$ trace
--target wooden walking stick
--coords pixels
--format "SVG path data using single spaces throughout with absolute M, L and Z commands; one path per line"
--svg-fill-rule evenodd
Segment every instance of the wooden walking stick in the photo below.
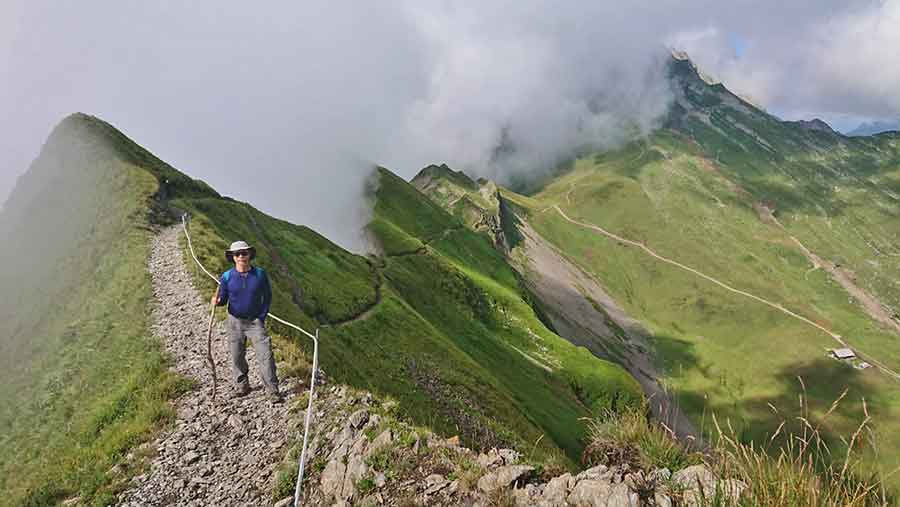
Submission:
M 210 315 L 209 319 L 207 341 L 207 357 L 211 370 L 213 382 L 212 401 L 214 405 L 217 391 L 217 376 L 215 363 L 213 359 L 211 347 L 212 339 L 212 331 L 216 306 L 216 302 L 214 298 L 211 303 Z

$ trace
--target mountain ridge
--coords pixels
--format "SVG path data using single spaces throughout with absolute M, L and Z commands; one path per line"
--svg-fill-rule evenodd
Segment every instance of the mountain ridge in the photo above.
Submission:
M 168 401 L 190 388 L 188 381 L 165 370 L 166 359 L 151 336 L 145 318 L 130 318 L 152 300 L 145 264 L 154 228 L 170 225 L 187 211 L 197 256 L 216 273 L 226 268 L 222 250 L 236 237 L 256 245 L 259 263 L 269 268 L 273 289 L 273 312 L 308 329 L 322 328 L 321 365 L 338 381 L 397 399 L 403 417 L 448 436 L 456 433 L 474 449 L 502 445 L 529 448 L 534 456 L 574 468 L 583 448 L 584 416 L 641 402 L 640 388 L 621 368 L 569 345 L 541 323 L 511 270 L 486 239 L 470 231 L 403 180 L 381 168 L 375 220 L 393 233 L 374 232 L 381 242 L 392 247 L 397 240 L 422 245 L 408 255 L 388 249 L 384 256 L 367 258 L 347 252 L 310 229 L 273 218 L 174 169 L 95 116 L 78 114 L 65 118 L 53 134 L 44 155 L 23 178 L 20 187 L 32 190 L 15 194 L 0 221 L 14 230 L 64 230 L 80 240 L 67 246 L 68 236 L 50 237 L 49 257 L 33 256 L 35 273 L 47 262 L 76 267 L 91 243 L 96 250 L 90 262 L 121 294 L 115 304 L 85 286 L 98 313 L 78 314 L 77 305 L 59 307 L 50 333 L 37 337 L 23 328 L 8 344 L 7 352 L 30 342 L 50 378 L 28 389 L 1 393 L 6 401 L 29 395 L 42 400 L 42 389 L 59 390 L 59 378 L 104 364 L 88 382 L 104 383 L 107 389 L 90 388 L 64 398 L 55 395 L 30 411 L 6 410 L 0 422 L 8 430 L 4 442 L 17 450 L 0 462 L 3 477 L 28 477 L 15 483 L 11 503 L 49 503 L 76 495 L 103 504 L 123 487 L 119 477 L 104 474 L 122 454 L 174 419 Z M 21 292 L 35 310 L 34 322 L 39 325 L 44 305 L 38 294 L 65 293 L 81 271 L 69 269 L 67 277 L 47 275 L 31 281 L 35 290 Z M 309 357 L 311 346 L 288 329 L 271 330 L 289 357 Z M 61 421 L 75 410 L 84 411 L 89 420 L 85 428 L 59 433 Z M 58 447 L 37 458 L 35 431 L 53 435 Z M 211 282 L 200 272 L 191 273 L 198 291 L 212 292 Z M 43 203 L 64 203 L 63 196 L 78 200 L 66 215 Z M 146 360 L 153 364 L 136 372 L 115 367 Z M 118 261 L 131 273 L 127 278 L 105 268 Z M 7 387 L 27 382 L 26 363 Z M 129 238 L 127 257 L 114 253 L 122 238 Z M 119 207 L 119 221 L 106 233 L 104 228 Z M 32 234 L 21 246 L 28 249 L 42 238 Z M 72 453 L 48 467 L 45 458 Z M 72 445 L 85 439 L 103 448 Z M 78 227 L 63 227 L 64 220 L 77 220 Z M 98 433 L 116 441 L 111 449 Z M 1 314 L 16 312 L 16 306 L 5 306 Z M 141 380 L 118 380 L 141 374 Z
M 499 193 L 518 206 L 518 216 L 564 258 L 597 282 L 626 315 L 648 329 L 647 352 L 677 404 L 696 422 L 713 413 L 728 419 L 748 439 L 769 439 L 798 396 L 808 417 L 823 418 L 837 398 L 837 419 L 824 434 L 836 456 L 848 451 L 841 443 L 864 417 L 862 404 L 879 426 L 880 448 L 900 447 L 889 428 L 897 407 L 891 394 L 896 388 L 891 373 L 900 367 L 896 341 L 900 294 L 892 283 L 900 274 L 897 256 L 900 162 L 900 136 L 891 133 L 865 138 L 847 138 L 818 123 L 784 122 L 736 96 L 720 84 L 708 84 L 689 61 L 675 61 L 670 73 L 677 98 L 661 130 L 608 152 L 584 154 L 524 196 L 502 187 Z M 814 324 L 791 324 L 772 313 L 779 310 L 743 301 L 687 271 L 680 274 L 641 251 L 641 247 L 787 309 Z M 827 350 L 839 346 L 832 335 L 842 337 L 862 358 L 846 363 L 828 359 Z M 867 463 L 872 469 L 893 470 L 898 460 L 869 451 Z M 591 232 L 565 220 L 564 216 L 630 240 L 629 244 Z M 619 340 L 613 330 L 598 338 L 607 348 Z M 555 326 L 563 336 L 575 337 L 578 331 Z M 881 372 L 865 359 L 870 357 L 885 367 Z M 513 251 L 511 257 L 529 258 L 530 254 Z M 445 201 L 432 193 L 435 203 Z M 630 372 L 640 379 L 639 368 Z

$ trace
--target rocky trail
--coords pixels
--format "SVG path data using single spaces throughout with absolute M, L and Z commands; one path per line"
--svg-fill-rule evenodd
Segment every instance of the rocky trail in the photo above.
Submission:
M 119 504 L 127 506 L 187 505 L 269 505 L 274 472 L 284 455 L 288 441 L 295 441 L 303 430 L 287 411 L 298 383 L 292 379 L 281 379 L 281 388 L 287 397 L 285 403 L 273 404 L 266 398 L 257 370 L 253 348 L 248 346 L 248 360 L 253 391 L 247 397 L 231 398 L 231 378 L 227 340 L 223 322 L 214 325 L 212 351 L 218 374 L 218 393 L 214 403 L 212 399 L 212 376 L 206 358 L 208 311 L 208 296 L 200 294 L 193 286 L 191 276 L 183 261 L 178 241 L 181 226 L 172 226 L 162 230 L 153 241 L 149 265 L 155 302 L 152 312 L 153 332 L 163 343 L 173 362 L 173 369 L 196 382 L 195 387 L 176 401 L 177 419 L 173 427 L 149 445 L 147 450 L 153 455 L 147 472 L 132 479 L 133 486 L 119 496 Z

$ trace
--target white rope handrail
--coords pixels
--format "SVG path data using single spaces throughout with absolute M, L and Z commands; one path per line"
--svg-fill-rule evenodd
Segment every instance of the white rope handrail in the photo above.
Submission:
M 304 475 L 309 430 L 313 405 L 315 383 L 318 366 L 318 343 L 319 331 L 317 327 L 314 335 L 310 333 L 298 326 L 294 324 L 284 320 L 269 312 L 268 316 L 280 323 L 301 332 L 308 337 L 312 339 L 314 343 L 313 360 L 308 405 L 305 417 L 303 441 L 294 496 L 294 507 L 299 506 L 300 502 L 302 483 Z M 209 276 L 217 285 L 220 283 L 218 278 L 208 271 L 199 260 L 194 251 L 192 244 L 190 235 L 187 228 L 187 220 L 188 214 L 184 213 L 181 218 L 183 229 L 191 256 L 195 262 L 205 274 Z

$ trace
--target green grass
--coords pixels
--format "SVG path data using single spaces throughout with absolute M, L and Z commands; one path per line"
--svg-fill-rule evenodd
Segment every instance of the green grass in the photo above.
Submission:
M 631 470 L 643 470 L 646 474 L 664 467 L 674 474 L 690 465 L 703 464 L 719 479 L 736 479 L 747 487 L 739 499 L 731 496 L 718 484 L 715 490 L 705 491 L 697 504 L 705 507 L 748 506 L 875 506 L 894 505 L 896 501 L 877 476 L 869 475 L 867 467 L 861 465 L 860 451 L 856 450 L 845 460 L 833 460 L 828 454 L 828 444 L 820 438 L 820 426 L 809 425 L 794 433 L 783 435 L 787 445 L 777 450 L 767 442 L 758 445 L 745 443 L 728 427 L 716 426 L 717 438 L 712 446 L 703 453 L 687 449 L 660 426 L 647 420 L 645 410 L 626 410 L 605 414 L 590 421 L 590 440 L 582 460 L 588 465 L 604 464 L 608 466 L 627 464 Z M 647 482 L 642 489 L 652 494 L 654 490 L 664 492 L 678 500 L 683 499 L 684 487 L 667 480 Z M 859 449 L 868 446 L 865 423 L 846 436 Z M 802 409 L 799 414 L 784 416 L 806 418 Z M 781 427 L 778 432 L 788 431 Z
M 143 471 L 143 460 L 122 460 L 138 446 L 175 418 L 169 401 L 192 386 L 168 370 L 168 360 L 147 327 L 152 302 L 147 262 L 152 234 L 150 223 L 170 221 L 164 198 L 205 200 L 218 197 L 208 186 L 179 173 L 97 118 L 76 114 L 60 122 L 29 171 L 22 177 L 0 216 L 0 230 L 6 238 L 16 238 L 16 248 L 2 251 L 0 264 L 17 268 L 0 273 L 3 286 L 18 288 L 0 302 L 4 340 L 0 346 L 0 365 L 5 373 L 0 389 L 0 473 L 1 505 L 54 505 L 67 498 L 79 497 L 81 505 L 110 505 L 132 476 Z M 305 377 L 310 373 L 306 356 L 281 333 L 273 333 L 277 357 L 287 371 Z M 365 282 L 360 282 L 358 299 L 347 297 L 348 304 L 308 303 L 326 317 L 354 310 L 353 305 L 366 304 Z M 352 273 L 370 273 L 366 260 L 336 252 L 326 260 L 311 258 L 310 262 L 327 262 Z M 311 237 L 308 244 L 289 246 L 317 251 L 324 238 Z
M 16 264 L 21 268 L 3 283 L 15 283 L 19 290 L 2 305 L 6 337 L 3 346 L 4 383 L 0 387 L 0 445 L 5 450 L 0 459 L 0 505 L 50 505 L 70 496 L 79 496 L 85 505 L 107 505 L 133 470 L 107 472 L 130 450 L 174 417 L 166 401 L 189 386 L 169 372 L 158 344 L 148 337 L 147 324 L 150 284 L 145 262 L 149 253 L 148 210 L 151 197 L 157 190 L 157 181 L 148 171 L 109 156 L 102 148 L 79 146 L 78 121 L 69 119 L 62 124 L 9 201 L 1 222 L 5 237 L 17 237 Z
M 521 413 L 546 431 L 549 437 L 572 456 L 580 449 L 584 428 L 579 418 L 587 412 L 634 403 L 640 398 L 633 380 L 618 367 L 594 358 L 584 349 L 578 349 L 556 336 L 541 323 L 530 306 L 513 271 L 484 235 L 475 233 L 447 219 L 441 219 L 446 229 L 440 234 L 431 233 L 418 239 L 428 243 L 428 252 L 418 255 L 387 257 L 384 272 L 386 279 L 416 311 L 436 327 L 460 349 L 481 365 L 500 387 L 500 391 L 512 393 Z M 375 218 L 393 224 L 396 207 L 381 205 L 396 202 L 395 195 L 406 195 L 405 213 L 430 205 L 424 196 L 408 192 L 406 183 L 391 174 L 382 175 Z M 535 433 L 526 427 L 516 427 L 514 432 L 523 439 Z M 488 411 L 503 407 L 504 403 L 485 404 Z M 552 374 L 535 364 L 552 364 Z
M 797 377 L 802 377 L 810 393 L 811 416 L 822 416 L 845 387 L 850 393 L 823 433 L 836 455 L 843 453 L 838 437 L 863 420 L 861 400 L 865 397 L 883 450 L 876 463 L 886 471 L 898 466 L 900 399 L 897 383 L 874 369 L 860 371 L 827 358 L 826 350 L 838 345 L 828 335 L 765 305 L 727 291 L 681 269 L 660 262 L 637 250 L 565 221 L 556 211 L 538 212 L 556 203 L 572 218 L 603 227 L 734 286 L 780 304 L 839 333 L 858 351 L 876 356 L 894 369 L 900 368 L 900 349 L 895 335 L 876 323 L 823 270 L 814 270 L 789 235 L 795 235 L 822 258 L 839 260 L 855 272 L 861 286 L 897 309 L 898 258 L 877 254 L 860 237 L 884 251 L 899 247 L 894 239 L 900 236 L 899 205 L 865 182 L 888 180 L 896 169 L 854 165 L 866 156 L 843 153 L 859 147 L 833 147 L 829 152 L 797 149 L 771 157 L 733 147 L 719 132 L 692 130 L 700 145 L 686 144 L 679 132 L 661 131 L 646 141 L 614 152 L 578 159 L 570 172 L 550 182 L 530 199 L 530 220 L 535 229 L 600 280 L 618 302 L 652 331 L 657 360 L 681 405 L 696 422 L 706 425 L 712 412 L 731 421 L 743 442 L 762 438 L 778 424 L 768 404 L 781 408 L 792 404 L 800 388 Z M 752 204 L 761 201 L 773 203 L 787 231 L 760 219 Z M 817 182 L 821 173 L 847 174 L 833 182 L 831 192 Z M 747 147 L 750 140 L 736 136 Z
M 584 426 L 580 419 L 596 411 L 640 401 L 638 386 L 621 368 L 600 360 L 560 339 L 542 325 L 528 304 L 511 269 L 483 235 L 473 233 L 401 179 L 381 169 L 375 217 L 369 230 L 381 242 L 386 257 L 368 259 L 347 253 L 306 228 L 268 218 L 245 204 L 214 198 L 175 198 L 173 204 L 192 213 L 191 232 L 200 260 L 216 272 L 226 269 L 222 253 L 228 242 L 241 237 L 258 246 L 258 263 L 272 272 L 275 313 L 310 330 L 322 325 L 321 365 L 336 381 L 398 399 L 404 417 L 446 435 L 460 434 L 466 444 L 478 447 L 501 445 L 526 446 L 547 434 L 537 451 L 540 456 L 557 454 L 562 448 L 574 462 L 581 451 Z M 523 353 L 554 363 L 555 370 L 550 374 Z M 295 342 L 309 352 L 308 339 L 294 335 Z M 196 272 L 196 280 L 212 290 L 212 283 Z M 293 284 L 303 289 L 299 306 L 294 296 Z M 257 224 L 247 223 L 251 213 Z

